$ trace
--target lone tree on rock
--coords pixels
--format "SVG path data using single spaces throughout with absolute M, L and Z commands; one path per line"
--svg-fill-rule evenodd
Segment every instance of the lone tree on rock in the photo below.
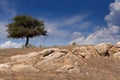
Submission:
M 6 37 L 11 38 L 17 39 L 20 38 L 26 38 L 25 48 L 26 47 L 27 47 L 29 43 L 29 38 L 32 38 L 38 36 L 42 36 L 40 35 L 45 36 L 46 36 L 47 32 L 45 29 L 44 24 L 44 22 L 35 18 L 34 18 L 30 16 L 23 15 L 19 15 L 14 17 L 12 22 L 7 25 L 7 28 L 8 36 Z

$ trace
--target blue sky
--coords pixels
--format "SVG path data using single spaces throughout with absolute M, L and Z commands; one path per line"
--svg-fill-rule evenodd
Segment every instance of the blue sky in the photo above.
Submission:
M 10 21 L 11 23 L 12 18 L 17 15 L 21 15 L 23 14 L 30 15 L 41 20 L 44 20 L 45 22 L 45 27 L 48 31 L 48 36 L 44 37 L 36 37 L 32 39 L 30 39 L 30 43 L 36 45 L 52 46 L 53 45 L 65 45 L 73 43 L 71 42 L 76 42 L 79 44 L 96 44 L 106 42 L 115 44 L 114 43 L 118 41 L 119 41 L 120 37 L 119 34 L 120 26 L 119 22 L 120 18 L 120 0 L 73 0 L 0 0 L 0 29 L 1 27 L 0 34 L 0 45 L 4 47 L 6 45 L 10 47 L 18 46 L 25 43 L 25 39 L 16 39 L 18 40 L 10 39 L 6 38 L 7 34 L 5 25 L 7 25 Z

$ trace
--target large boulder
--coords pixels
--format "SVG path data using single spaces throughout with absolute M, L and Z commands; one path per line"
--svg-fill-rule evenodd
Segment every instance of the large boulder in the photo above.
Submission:
M 40 52 L 41 56 L 42 54 L 43 56 L 44 57 L 51 54 L 55 52 L 60 51 L 60 49 L 56 48 L 48 48 L 50 49 L 45 49 L 41 51 Z
M 99 55 L 95 48 L 93 47 L 95 46 L 87 46 L 87 50 L 92 54 L 92 57 L 98 57 Z
M 115 46 L 114 46 L 108 50 L 109 55 L 112 56 L 116 53 L 120 52 L 120 48 L 119 48 Z
M 1 64 L 0 65 L 0 72 L 6 72 L 10 71 L 10 67 L 12 66 L 7 63 L 3 63 Z
M 120 52 L 116 53 L 114 53 L 113 57 L 115 58 L 119 58 L 120 60 Z
M 120 48 L 120 42 L 117 42 L 115 45 L 115 47 Z
M 74 47 L 72 53 L 82 58 L 90 58 L 91 57 L 94 56 L 95 53 L 94 53 L 93 49 L 91 48 L 91 52 L 90 49 L 88 50 L 88 48 L 87 47 L 75 47 L 75 48 Z M 90 47 L 89 48 L 90 48 Z
M 55 52 L 47 56 L 45 56 L 43 60 L 38 62 L 35 66 L 36 67 L 39 69 L 46 70 L 44 71 L 52 70 L 56 70 L 60 68 L 61 66 L 66 65 L 74 65 L 78 66 L 79 64 L 80 61 L 81 63 L 81 59 L 83 59 L 74 54 L 70 52 L 68 54 L 67 50 L 62 50 L 58 52 Z
M 79 73 L 80 71 L 78 68 L 72 65 L 65 65 L 61 67 L 57 70 L 55 71 L 62 72 L 75 73 Z
M 39 69 L 36 68 L 30 65 L 17 64 L 16 64 L 11 67 L 11 71 L 18 72 L 28 73 L 31 72 L 39 72 Z
M 109 56 L 108 50 L 114 45 L 106 43 L 102 43 L 100 44 L 99 44 L 95 46 L 94 47 L 100 56 Z
M 112 56 L 116 53 L 119 53 L 120 51 L 120 42 L 117 42 L 113 47 L 108 50 L 110 51 L 108 51 L 111 56 Z
M 65 58 L 61 59 L 64 60 L 65 64 L 74 65 L 78 66 L 79 64 L 77 63 L 82 63 L 82 60 L 84 60 L 80 57 L 72 53 L 67 53 L 69 54 L 65 54 L 67 55 L 63 57 Z
M 48 48 L 50 49 L 45 49 L 39 52 L 31 52 L 27 54 L 23 55 L 17 55 L 10 57 L 10 61 L 14 62 L 16 64 L 21 64 L 34 65 L 39 59 L 39 61 L 43 59 L 45 57 L 46 57 L 51 54 L 55 52 L 55 51 L 59 51 L 59 49 L 57 48 Z
M 56 52 L 54 53 L 53 53 L 44 57 L 44 58 L 49 60 L 50 59 L 56 59 L 61 57 L 65 55 L 67 53 Z
M 30 53 L 23 55 L 18 55 L 12 56 L 10 57 L 10 61 L 15 63 L 16 64 L 27 64 L 31 65 L 35 64 L 37 59 L 38 59 L 40 53 L 38 52 L 30 52 Z
M 40 69 L 49 70 L 55 69 L 55 68 L 61 64 L 58 63 L 57 61 L 61 59 L 61 57 L 63 57 L 68 53 L 59 52 L 55 52 L 53 53 L 48 55 L 44 57 L 45 58 L 41 61 L 38 62 L 38 64 L 37 62 L 35 66 Z M 59 64 L 59 65 L 55 65 L 58 64 Z M 63 64 L 63 61 L 62 62 Z

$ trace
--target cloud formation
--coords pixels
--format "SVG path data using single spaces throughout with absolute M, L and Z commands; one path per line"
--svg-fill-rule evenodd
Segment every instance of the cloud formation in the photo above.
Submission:
M 86 27 L 87 29 L 88 25 L 90 25 L 91 22 L 87 21 L 82 21 L 85 20 L 87 17 L 87 15 L 83 15 L 79 14 L 81 15 L 75 15 L 68 18 L 65 18 L 64 20 L 64 18 L 59 21 L 59 20 L 54 22 L 54 23 L 49 22 L 49 21 L 45 23 L 45 25 L 48 31 L 48 34 L 55 35 L 60 36 L 58 35 L 64 36 L 64 35 L 68 36 L 68 34 L 71 34 L 69 30 L 71 30 L 71 28 L 78 29 L 78 30 L 84 27 L 85 28 Z M 64 29 L 67 28 L 69 29 Z
M 79 44 L 91 44 L 106 43 L 104 42 L 109 43 L 115 43 L 120 40 L 120 34 L 119 36 L 120 32 L 120 21 L 119 23 L 120 19 L 120 0 L 115 0 L 115 2 L 110 4 L 110 13 L 109 14 L 105 16 L 105 20 L 107 21 L 107 27 L 104 27 L 104 28 L 100 26 L 100 29 L 95 31 L 87 36 L 85 36 L 83 35 L 78 38 L 75 39 L 70 42 L 70 44 L 74 42 L 78 43 Z
M 67 18 L 63 18 L 59 20 L 57 20 L 53 22 L 47 21 L 45 22 L 45 26 L 48 32 L 48 36 L 46 38 L 45 42 L 48 42 L 52 44 L 53 45 L 59 45 L 59 43 L 62 44 L 68 44 L 68 42 L 72 39 L 78 38 L 82 33 L 77 31 L 87 28 L 88 28 L 88 24 L 90 27 L 91 22 L 87 21 L 86 20 L 86 19 L 88 15 L 84 15 L 80 14 L 79 15 L 75 15 Z
M 24 44 L 22 43 L 15 43 L 10 41 L 6 41 L 6 42 L 0 45 L 0 48 L 22 48 L 20 47 Z
M 120 0 L 115 0 L 115 2 L 110 4 L 110 13 L 107 15 L 106 15 L 105 19 L 108 23 L 110 25 L 115 25 L 120 26 Z
M 89 34 L 87 37 L 83 36 L 80 37 L 70 42 L 71 45 L 74 41 L 75 42 L 79 44 L 92 44 L 105 43 L 117 43 L 115 42 L 119 41 L 120 37 L 118 34 L 120 30 L 120 27 L 118 26 L 110 26 L 112 27 L 105 28 L 98 30 L 93 33 Z

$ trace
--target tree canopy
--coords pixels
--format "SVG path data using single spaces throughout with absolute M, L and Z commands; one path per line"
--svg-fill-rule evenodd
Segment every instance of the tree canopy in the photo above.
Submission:
M 44 25 L 44 21 L 40 20 L 37 19 L 30 16 L 24 15 L 18 15 L 14 17 L 12 22 L 7 25 L 7 28 L 8 36 L 6 37 L 10 38 L 14 38 L 15 39 L 20 38 L 24 38 L 25 37 L 26 38 L 26 42 L 25 46 L 27 46 L 29 41 L 29 38 L 32 38 L 36 36 L 42 36 L 40 35 L 46 36 L 47 32 L 45 29 Z

